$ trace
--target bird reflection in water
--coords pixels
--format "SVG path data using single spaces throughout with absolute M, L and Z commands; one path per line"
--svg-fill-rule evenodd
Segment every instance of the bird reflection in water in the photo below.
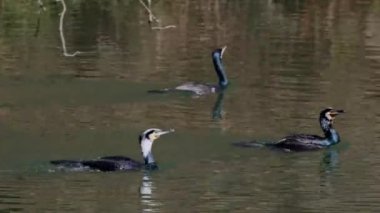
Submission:
M 221 91 L 218 95 L 212 111 L 212 119 L 215 120 L 219 120 L 223 119 L 224 112 L 223 111 L 223 106 L 224 94 L 225 90 L 223 91 Z
M 140 200 L 142 208 L 142 212 L 158 212 L 160 211 L 159 207 L 163 205 L 157 200 L 156 200 L 154 195 L 156 190 L 156 188 L 153 180 L 149 173 L 150 172 L 144 172 L 144 173 L 140 187 Z
M 324 173 L 330 173 L 339 168 L 339 154 L 337 150 L 335 149 L 327 149 L 325 153 L 322 160 L 321 165 L 321 171 Z
M 331 201 L 334 195 L 335 197 L 336 188 L 334 182 L 335 178 L 339 172 L 340 163 L 339 158 L 339 154 L 337 149 L 327 149 L 324 154 L 320 164 L 320 197 L 321 201 L 324 201 L 329 202 L 330 199 Z
M 323 186 L 329 186 L 331 181 L 331 177 L 338 172 L 339 166 L 339 154 L 337 150 L 335 149 L 328 149 L 324 154 L 323 158 L 322 159 L 320 167 L 321 183 L 320 185 Z

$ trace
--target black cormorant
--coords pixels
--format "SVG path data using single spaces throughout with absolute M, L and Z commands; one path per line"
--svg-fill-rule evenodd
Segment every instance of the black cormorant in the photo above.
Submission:
M 319 121 L 322 131 L 323 129 L 324 136 L 313 135 L 305 134 L 298 134 L 287 136 L 280 140 L 274 143 L 270 143 L 248 142 L 240 142 L 234 143 L 234 145 L 244 147 L 260 147 L 264 146 L 283 149 L 287 151 L 305 151 L 321 149 L 334 145 L 340 142 L 340 137 L 337 131 L 333 127 L 333 122 L 336 116 L 344 112 L 344 110 L 336 110 L 332 108 L 326 108 L 320 112 Z
M 91 160 L 57 160 L 51 161 L 52 164 L 57 166 L 60 169 L 74 171 L 78 170 L 79 171 L 95 170 L 100 171 L 114 171 L 137 170 L 142 169 L 153 170 L 158 168 L 158 167 L 153 157 L 152 150 L 152 146 L 155 140 L 156 140 L 162 135 L 175 131 L 171 129 L 172 130 L 165 131 L 160 129 L 154 128 L 150 128 L 145 131 L 139 136 L 139 140 L 144 161 L 144 163 L 134 160 L 128 157 L 120 156 L 108 156 L 95 159 Z
M 278 147 L 289 150 L 299 151 L 306 150 L 312 150 L 325 148 L 336 144 L 340 142 L 340 137 L 337 131 L 333 127 L 333 122 L 336 116 L 344 112 L 344 110 L 336 110 L 332 108 L 326 108 L 320 112 L 319 120 L 322 131 L 323 129 L 324 136 L 313 135 L 303 134 L 297 134 L 288 136 L 284 138 L 273 144 L 273 146 Z
M 217 93 L 224 90 L 228 86 L 229 82 L 223 65 L 222 58 L 225 51 L 227 47 L 225 45 L 224 47 L 216 49 L 212 52 L 212 59 L 214 67 L 218 77 L 218 84 L 208 84 L 192 82 L 188 82 L 180 85 L 174 88 L 167 88 L 159 90 L 151 90 L 148 92 L 155 93 L 163 93 L 177 91 L 183 91 L 190 92 L 196 95 L 204 95 L 212 93 Z

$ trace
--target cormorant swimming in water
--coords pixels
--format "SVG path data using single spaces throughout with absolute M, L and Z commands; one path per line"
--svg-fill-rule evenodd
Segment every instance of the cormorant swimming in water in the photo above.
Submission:
M 110 156 L 102 157 L 97 159 L 89 160 L 57 160 L 51 161 L 52 164 L 57 166 L 60 169 L 74 171 L 85 171 L 89 170 L 106 171 L 115 171 L 136 170 L 143 169 L 152 170 L 159 169 L 153 157 L 152 150 L 152 146 L 155 140 L 156 140 L 162 135 L 170 133 L 175 131 L 173 129 L 166 131 L 160 129 L 154 128 L 150 128 L 145 131 L 139 136 L 139 140 L 144 161 L 144 163 L 139 162 L 132 159 L 128 157 L 120 156 Z
M 247 142 L 241 142 L 235 143 L 235 145 L 245 147 L 249 147 L 266 146 L 276 148 L 280 148 L 289 151 L 307 151 L 321 149 L 334 145 L 340 142 L 340 137 L 337 131 L 333 127 L 333 122 L 336 116 L 344 112 L 344 110 L 336 110 L 332 108 L 326 108 L 320 112 L 319 121 L 322 129 L 324 133 L 323 137 L 317 135 L 299 134 L 291 135 L 284 138 L 274 143 L 269 143 Z
M 224 68 L 222 60 L 223 55 L 227 47 L 228 46 L 224 46 L 224 47 L 216 49 L 212 52 L 212 58 L 214 67 L 217 74 L 218 78 L 219 81 L 217 85 L 192 82 L 188 82 L 180 85 L 174 88 L 167 88 L 159 90 L 151 90 L 148 92 L 155 93 L 163 93 L 175 91 L 185 91 L 194 93 L 196 95 L 204 95 L 212 93 L 217 93 L 223 90 L 227 87 L 229 83 Z

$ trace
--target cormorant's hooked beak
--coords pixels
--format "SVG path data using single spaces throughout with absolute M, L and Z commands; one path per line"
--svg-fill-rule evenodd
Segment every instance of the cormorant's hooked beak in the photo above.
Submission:
M 328 119 L 332 124 L 334 120 L 337 115 L 344 113 L 344 110 L 336 110 L 332 109 L 331 112 L 330 110 L 327 116 Z
M 333 118 L 334 117 L 340 114 L 345 113 L 345 111 L 343 110 L 332 110 L 331 112 L 330 110 L 330 114 Z
M 222 58 L 225 51 L 227 47 L 226 45 L 222 47 L 221 52 L 221 58 Z
M 176 130 L 172 129 L 168 129 L 170 130 L 162 130 L 155 133 L 159 136 L 174 132 Z

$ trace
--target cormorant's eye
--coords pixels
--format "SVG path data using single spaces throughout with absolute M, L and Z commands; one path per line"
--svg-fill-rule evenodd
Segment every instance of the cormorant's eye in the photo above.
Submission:
M 325 114 L 327 119 L 330 121 L 334 120 L 333 119 L 333 117 L 330 112 L 328 112 Z

